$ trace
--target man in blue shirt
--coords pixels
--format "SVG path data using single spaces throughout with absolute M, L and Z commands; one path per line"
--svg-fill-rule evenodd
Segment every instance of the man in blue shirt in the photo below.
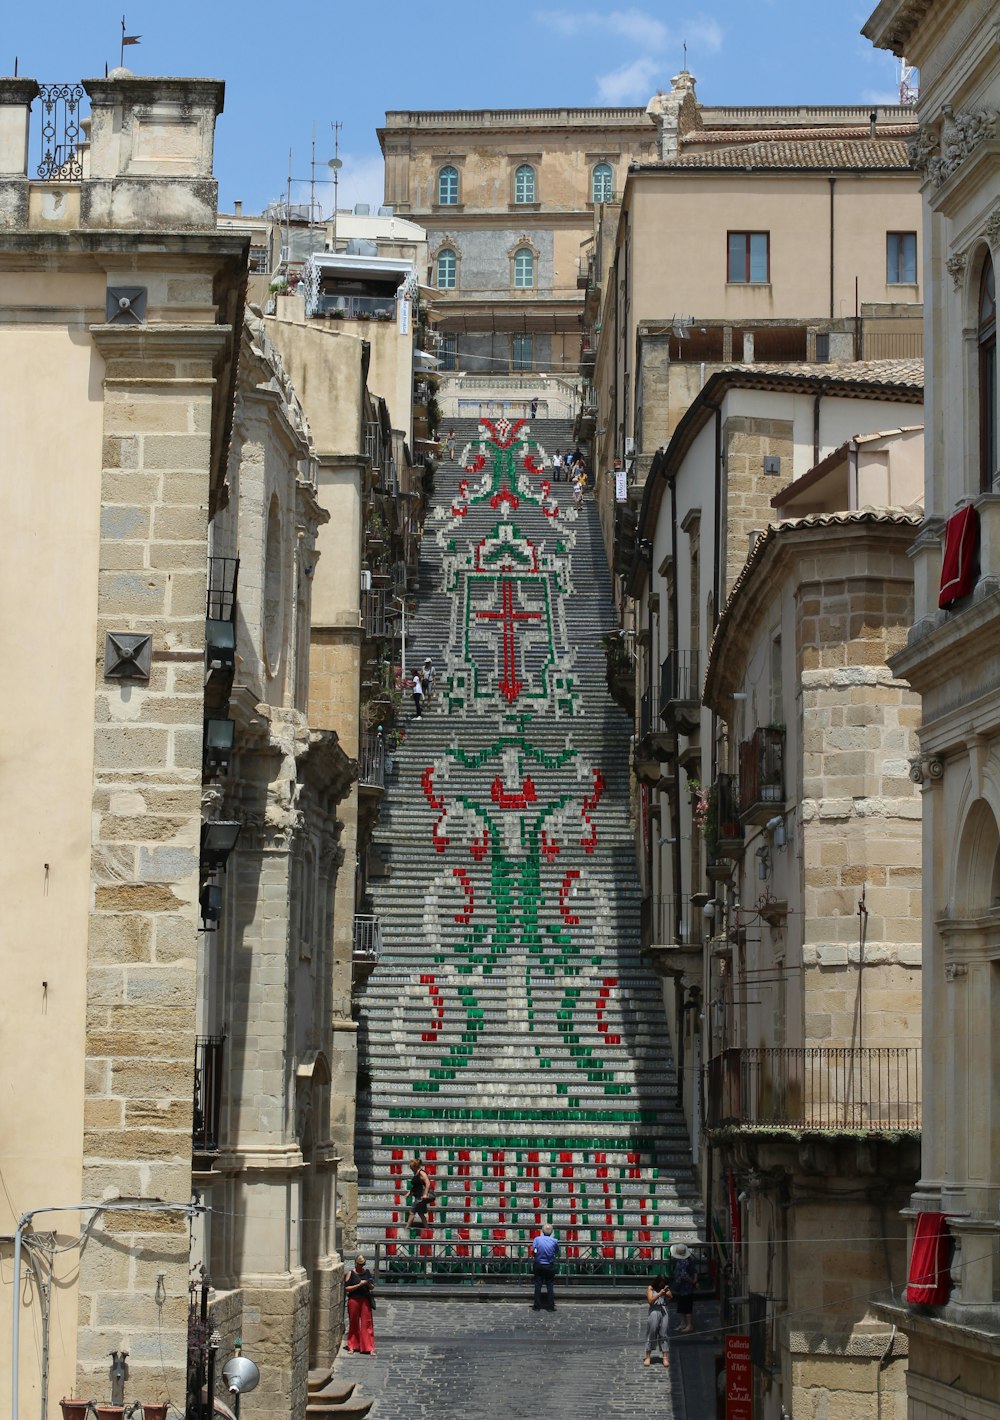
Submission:
M 534 1283 L 534 1301 L 533 1310 L 542 1310 L 541 1295 L 543 1281 L 546 1288 L 546 1309 L 554 1312 L 554 1280 L 556 1259 L 559 1253 L 559 1243 L 553 1235 L 551 1223 L 545 1223 L 540 1234 L 536 1235 L 532 1240 Z

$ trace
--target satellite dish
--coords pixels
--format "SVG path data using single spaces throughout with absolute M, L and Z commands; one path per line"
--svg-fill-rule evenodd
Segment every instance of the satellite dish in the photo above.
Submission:
M 327 166 L 335 172 L 339 171 L 343 166 L 342 162 L 343 161 L 336 157 L 328 161 Z
M 246 1356 L 236 1356 L 225 1365 L 222 1373 L 230 1394 L 240 1395 L 253 1391 L 260 1382 L 260 1371 L 256 1364 Z

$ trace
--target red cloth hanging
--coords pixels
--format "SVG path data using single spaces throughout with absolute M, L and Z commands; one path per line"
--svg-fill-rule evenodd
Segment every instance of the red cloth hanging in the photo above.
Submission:
M 961 598 L 970 594 L 974 586 L 977 538 L 978 534 L 978 512 L 972 504 L 968 504 L 947 520 L 945 527 L 943 559 L 939 596 L 939 608 L 947 608 Z
M 947 1302 L 951 1284 L 948 1256 L 948 1233 L 944 1213 L 922 1212 L 917 1215 L 906 1292 L 906 1301 L 927 1305 L 941 1305 Z

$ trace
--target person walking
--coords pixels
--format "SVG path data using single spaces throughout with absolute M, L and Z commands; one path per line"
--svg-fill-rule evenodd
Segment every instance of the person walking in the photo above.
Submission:
M 376 1356 L 373 1322 L 375 1281 L 367 1267 L 365 1257 L 360 1253 L 355 1259 L 354 1266 L 345 1279 L 345 1290 L 348 1316 L 347 1351 Z
M 423 664 L 421 679 L 424 693 L 429 703 L 433 695 L 435 678 L 435 672 L 432 660 L 430 658 L 426 658 Z
M 532 1239 L 531 1246 L 533 1255 L 534 1297 L 533 1311 L 542 1310 L 541 1294 L 543 1283 L 546 1290 L 545 1310 L 554 1311 L 554 1280 L 556 1268 L 556 1262 L 560 1249 L 558 1241 L 554 1236 L 551 1223 L 545 1223 L 541 1232 Z
M 414 671 L 412 679 L 412 693 L 414 702 L 416 718 L 422 718 L 422 712 L 423 687 L 419 671 Z
M 533 420 L 536 418 L 538 407 L 538 397 L 533 397 L 530 403 L 530 419 Z
M 449 462 L 454 462 L 456 446 L 454 429 L 450 429 L 448 433 L 446 444 L 447 455 Z
M 419 1157 L 414 1157 L 410 1163 L 412 1174 L 409 1191 L 411 1200 L 407 1226 L 410 1230 L 415 1227 L 425 1228 L 427 1220 L 427 1215 L 430 1199 L 430 1179 Z
M 562 473 L 563 465 L 561 452 L 557 449 L 552 456 L 551 465 L 553 477 L 553 481 L 557 483 L 562 481 Z
M 678 1243 L 671 1246 L 670 1254 L 673 1265 L 672 1270 L 671 1289 L 676 1301 L 676 1307 L 679 1320 L 679 1331 L 684 1334 L 693 1332 L 693 1312 L 694 1296 L 697 1280 L 697 1264 L 693 1252 L 687 1244 Z
M 645 1352 L 643 1366 L 650 1366 L 653 1349 L 660 1351 L 663 1366 L 669 1367 L 669 1338 L 668 1334 L 669 1322 L 667 1305 L 671 1298 L 671 1293 L 667 1278 L 662 1274 L 657 1274 L 647 1286 L 646 1295 L 648 1309 Z

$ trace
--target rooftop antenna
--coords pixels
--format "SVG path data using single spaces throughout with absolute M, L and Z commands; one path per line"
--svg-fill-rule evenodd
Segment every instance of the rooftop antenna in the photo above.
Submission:
M 15 56 L 14 69 L 14 78 L 18 77 L 18 56 Z
M 919 95 L 919 79 L 918 70 L 903 57 L 900 62 L 899 102 L 901 106 L 911 108 L 916 107 Z
M 290 247 L 290 197 L 292 174 L 292 151 L 290 146 L 289 150 L 286 195 L 285 249 L 285 269 L 286 277 L 291 254 Z
M 315 135 L 316 128 L 314 119 L 312 124 L 311 143 L 311 167 L 310 190 L 309 227 L 309 250 L 310 258 L 313 252 L 314 232 L 316 219 L 315 198 L 315 188 L 316 178 L 315 174 L 316 164 L 315 150 L 316 146 Z
M 126 17 L 124 12 L 121 19 L 121 36 L 120 59 L 120 67 L 124 67 L 124 48 L 127 46 L 138 45 L 141 41 L 142 35 L 128 35 L 126 32 Z
M 331 168 L 334 192 L 332 220 L 332 248 L 335 253 L 337 247 L 337 225 L 339 182 L 339 173 L 342 166 L 342 162 L 339 157 L 339 134 L 343 124 L 339 121 L 330 123 L 334 133 L 334 156 L 327 165 Z

